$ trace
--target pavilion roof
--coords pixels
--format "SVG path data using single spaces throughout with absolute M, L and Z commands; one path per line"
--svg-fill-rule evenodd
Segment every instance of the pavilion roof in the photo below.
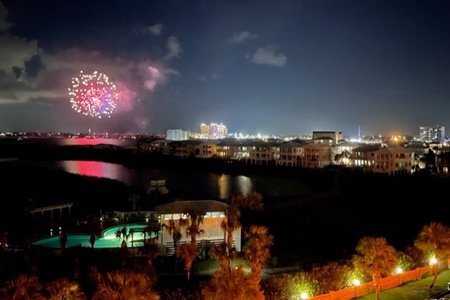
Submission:
M 214 200 L 176 200 L 176 201 L 156 206 L 155 209 L 156 213 L 161 214 L 166 214 L 187 213 L 192 210 L 203 213 L 212 212 L 223 212 L 228 208 L 228 204 L 220 201 Z

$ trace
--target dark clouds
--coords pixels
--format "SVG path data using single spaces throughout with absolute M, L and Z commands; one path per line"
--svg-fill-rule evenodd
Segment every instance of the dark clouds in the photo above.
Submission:
M 126 115 L 140 106 L 139 102 L 160 84 L 164 84 L 169 76 L 176 76 L 179 72 L 166 66 L 168 61 L 178 58 L 182 50 L 176 36 L 167 37 L 165 58 L 158 62 L 152 62 L 149 56 L 138 59 L 110 55 L 114 51 L 90 50 L 79 48 L 61 49 L 57 52 L 47 53 L 45 47 L 41 47 L 38 40 L 18 36 L 11 34 L 12 29 L 19 25 L 8 21 L 8 8 L 0 4 L 0 104 L 4 112 L 13 112 L 14 118 L 3 116 L 0 120 L 0 130 L 6 131 L 11 130 L 37 131 L 44 130 L 59 131 L 72 130 L 81 131 L 85 129 L 87 123 L 100 130 L 119 129 L 123 131 L 138 130 L 146 130 L 146 116 L 138 111 L 132 116 Z M 68 88 L 73 77 L 77 76 L 81 69 L 86 72 L 100 71 L 112 78 L 119 89 L 120 99 L 118 103 L 114 121 L 89 120 L 73 111 L 67 109 L 69 105 Z M 159 35 L 162 29 L 162 25 L 157 24 L 148 28 L 153 35 Z

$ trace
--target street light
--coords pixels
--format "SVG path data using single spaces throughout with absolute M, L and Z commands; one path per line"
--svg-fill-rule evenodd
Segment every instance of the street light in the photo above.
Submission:
M 359 287 L 361 283 L 359 279 L 355 279 L 354 278 L 353 283 L 355 287 L 355 297 L 359 297 L 358 288 Z
M 437 260 L 434 256 L 430 259 L 430 264 L 432 267 L 432 274 L 434 275 L 436 274 Z
M 437 259 L 434 257 L 433 256 L 430 260 L 430 265 L 435 265 L 437 263 Z

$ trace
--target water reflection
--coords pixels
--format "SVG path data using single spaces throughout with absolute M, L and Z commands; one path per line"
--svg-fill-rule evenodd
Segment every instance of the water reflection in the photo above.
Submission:
M 238 190 L 245 194 L 247 194 L 251 192 L 253 192 L 253 185 L 252 181 L 249 177 L 240 175 L 236 177 L 237 187 Z
M 309 193 L 313 191 L 310 187 L 301 182 L 290 179 L 275 178 L 264 176 L 253 176 L 249 177 L 241 175 L 236 176 L 232 175 L 212 173 L 193 173 L 181 171 L 170 171 L 162 169 L 148 168 L 144 168 L 130 169 L 119 164 L 114 164 L 105 162 L 89 161 L 73 161 L 69 160 L 57 161 L 27 161 L 18 161 L 18 163 L 27 164 L 46 168 L 62 170 L 69 173 L 92 177 L 113 179 L 130 186 L 136 186 L 141 187 L 147 190 L 150 185 L 150 179 L 159 174 L 165 178 L 167 187 L 170 193 L 179 197 L 190 196 L 203 198 L 226 199 L 236 192 L 241 192 L 245 194 L 253 192 L 257 192 L 263 195 L 263 197 L 295 197 Z M 38 139 L 34 142 L 46 143 L 58 145 L 93 145 L 106 144 L 129 147 L 136 147 L 136 140 L 105 139 L 73 138 L 75 139 Z
M 60 139 L 52 139 L 55 144 L 66 146 L 71 145 L 94 145 L 105 144 L 119 146 L 135 146 L 137 141 L 133 140 L 114 139 L 98 138 L 67 138 L 64 138 Z
M 247 194 L 253 192 L 259 192 L 264 198 L 295 197 L 312 192 L 311 188 L 301 182 L 291 179 L 286 179 L 261 176 L 255 176 L 249 177 L 241 175 L 232 175 L 212 173 L 197 173 L 170 171 L 162 169 L 150 168 L 128 168 L 122 165 L 104 162 L 92 161 L 80 161 L 65 160 L 61 161 L 21 161 L 17 162 L 46 168 L 62 170 L 69 173 L 85 176 L 110 179 L 120 181 L 126 185 L 140 187 L 146 190 L 150 187 L 150 181 L 157 173 L 165 178 L 167 190 L 175 197 L 198 197 L 204 199 L 208 198 L 225 200 L 235 193 L 240 192 Z
M 169 189 L 180 190 L 188 190 L 192 189 L 193 193 L 199 192 L 201 194 L 205 194 L 218 199 L 227 199 L 234 193 L 239 191 L 245 194 L 249 193 L 253 191 L 253 184 L 251 178 L 244 176 L 232 176 L 224 174 L 220 174 L 207 173 L 202 175 L 198 174 L 196 177 L 188 176 L 180 176 L 167 172 L 163 172 Z M 122 165 L 104 162 L 92 161 L 78 161 L 66 160 L 56 162 L 56 168 L 63 170 L 69 173 L 85 176 L 101 178 L 106 178 L 120 181 L 128 185 L 139 185 L 146 189 L 149 187 L 151 175 L 159 171 L 155 169 L 128 169 Z
M 248 177 L 241 175 L 237 176 L 233 176 L 222 174 L 217 177 L 218 187 L 219 199 L 227 199 L 233 193 L 238 191 L 244 194 L 250 193 L 254 191 L 252 180 Z
M 91 161 L 73 161 L 68 160 L 64 161 L 58 161 L 58 167 L 69 173 L 76 174 L 84 176 L 96 177 L 101 178 L 107 178 L 121 181 L 128 184 L 130 180 L 130 170 L 121 165 L 103 162 Z
M 228 194 L 229 176 L 222 174 L 218 177 L 219 196 L 220 199 L 224 199 L 228 198 Z

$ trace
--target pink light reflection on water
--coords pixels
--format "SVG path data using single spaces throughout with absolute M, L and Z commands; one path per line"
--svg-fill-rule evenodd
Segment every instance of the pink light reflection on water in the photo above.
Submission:
M 104 138 L 68 138 L 66 139 L 56 139 L 57 143 L 60 145 L 93 145 L 106 144 L 120 146 L 128 146 L 133 145 L 137 142 L 134 140 L 110 139 Z
M 86 176 L 96 177 L 101 178 L 107 178 L 124 182 L 129 182 L 130 173 L 128 169 L 122 165 L 102 162 L 92 161 L 76 161 L 67 160 L 59 162 L 60 166 L 66 171 L 70 173 Z

